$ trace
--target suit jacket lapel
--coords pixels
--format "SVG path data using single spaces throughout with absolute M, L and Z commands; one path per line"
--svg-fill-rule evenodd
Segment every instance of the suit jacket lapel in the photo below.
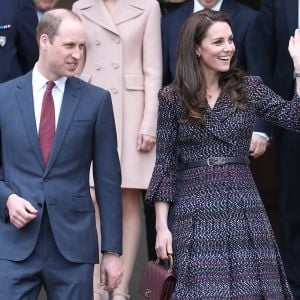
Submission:
M 19 105 L 25 126 L 25 129 L 32 146 L 35 155 L 43 170 L 45 168 L 41 153 L 38 136 L 35 117 L 34 112 L 33 95 L 32 90 L 32 74 L 31 72 L 24 76 L 22 80 L 17 86 L 18 90 L 16 91 L 16 95 Z
M 115 23 L 114 22 L 103 1 L 89 0 L 85 0 L 81 2 L 81 5 L 79 9 L 81 11 L 82 15 L 94 22 L 96 24 L 118 35 L 119 35 L 119 33 Z
M 295 29 L 298 28 L 298 0 L 284 0 L 286 11 L 286 18 L 288 23 L 289 31 L 289 35 L 294 35 Z
M 236 12 L 237 12 L 236 8 L 236 4 L 235 1 L 232 1 L 224 0 L 221 6 L 221 11 L 222 11 L 226 12 L 229 16 L 231 20 L 233 19 Z
M 67 78 L 66 84 L 60 113 L 57 127 L 51 153 L 49 159 L 44 176 L 47 174 L 55 162 L 60 150 L 64 140 L 64 138 L 68 130 L 80 99 L 80 85 L 78 79 L 74 78 Z

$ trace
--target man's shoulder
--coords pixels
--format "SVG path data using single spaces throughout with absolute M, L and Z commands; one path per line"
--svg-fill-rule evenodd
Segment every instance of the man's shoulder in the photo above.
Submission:
M 182 24 L 193 12 L 193 1 L 190 0 L 186 2 L 188 3 L 183 4 L 178 8 L 175 9 L 169 13 L 165 14 L 162 18 L 162 26 L 166 26 L 168 25 L 172 26 L 174 24 Z
M 10 80 L 0 83 L 0 89 L 3 90 L 7 90 L 11 92 L 12 91 L 11 89 L 17 86 L 20 86 L 25 84 L 29 82 L 31 82 L 32 75 L 32 71 L 29 72 L 25 74 Z
M 93 95 L 93 94 L 97 95 L 102 94 L 108 94 L 108 91 L 103 88 L 100 87 L 92 84 L 83 80 L 78 77 L 72 77 L 68 78 L 69 85 L 73 88 L 81 88 L 84 92 L 85 93 L 89 93 L 89 95 Z
M 248 16 L 250 18 L 255 18 L 258 12 L 252 8 L 244 4 L 240 3 L 236 1 L 233 2 L 235 2 L 234 4 L 236 11 L 239 15 L 246 16 Z

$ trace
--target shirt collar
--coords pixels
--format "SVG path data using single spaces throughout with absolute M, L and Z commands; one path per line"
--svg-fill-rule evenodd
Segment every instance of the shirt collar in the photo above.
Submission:
M 39 91 L 44 88 L 49 80 L 42 75 L 38 70 L 37 65 L 35 65 L 32 72 L 32 81 L 33 91 L 34 93 Z M 62 77 L 55 81 L 55 86 L 63 93 L 64 93 L 66 80 L 67 80 L 67 77 Z
M 198 0 L 194 0 L 194 9 L 193 11 L 194 13 L 200 11 L 204 9 L 204 7 Z M 223 0 L 221 0 L 215 4 L 211 9 L 215 11 L 220 11 L 222 3 L 223 3 Z

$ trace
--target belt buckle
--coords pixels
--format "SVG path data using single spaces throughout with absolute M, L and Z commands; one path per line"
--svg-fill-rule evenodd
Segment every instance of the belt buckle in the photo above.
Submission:
M 221 165 L 225 165 L 226 162 L 225 157 L 211 157 L 207 159 L 207 164 L 208 166 Z

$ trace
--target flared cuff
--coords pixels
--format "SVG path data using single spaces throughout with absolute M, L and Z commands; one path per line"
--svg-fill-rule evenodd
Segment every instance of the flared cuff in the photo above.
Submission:
M 152 204 L 155 202 L 160 201 L 169 202 L 173 203 L 176 187 L 176 172 L 172 170 L 176 168 L 170 168 L 170 166 L 160 166 L 155 167 L 146 196 L 146 201 L 148 204 Z

